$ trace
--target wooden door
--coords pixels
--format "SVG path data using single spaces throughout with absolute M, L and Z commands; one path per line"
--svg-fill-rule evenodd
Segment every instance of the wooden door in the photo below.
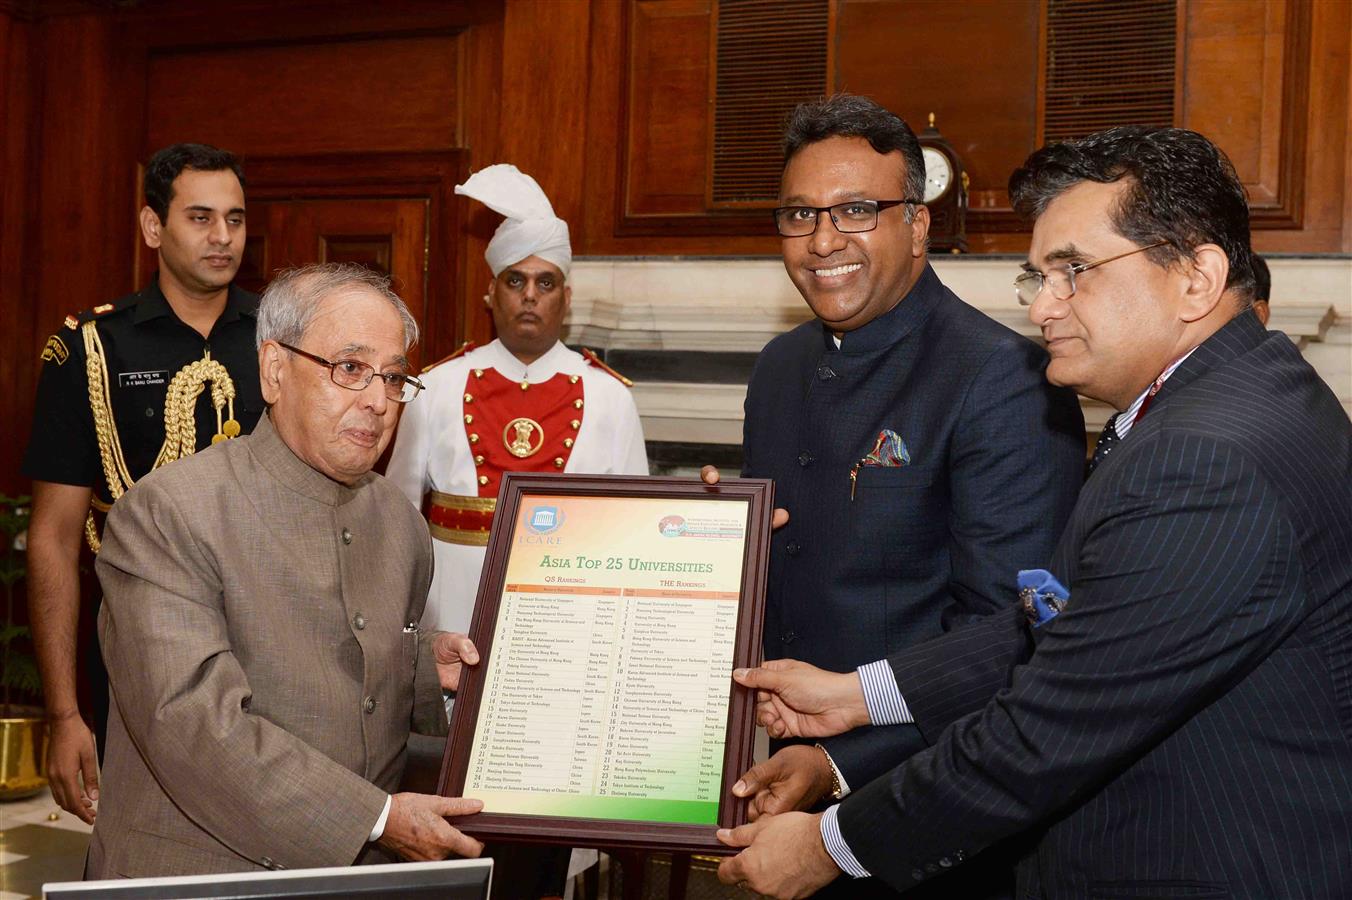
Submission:
M 261 291 L 276 273 L 287 268 L 323 262 L 354 262 L 391 277 L 394 290 L 405 302 L 422 328 L 428 320 L 427 281 L 429 262 L 427 200 L 417 198 L 351 200 L 268 200 L 251 202 L 248 207 L 248 239 L 237 282 L 251 291 Z

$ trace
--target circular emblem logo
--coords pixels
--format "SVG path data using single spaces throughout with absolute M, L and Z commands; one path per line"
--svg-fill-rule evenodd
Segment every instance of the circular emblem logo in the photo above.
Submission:
M 519 458 L 526 458 L 538 452 L 544 441 L 544 433 L 542 427 L 534 420 L 524 417 L 519 417 L 508 423 L 504 429 L 503 438 L 505 446 L 512 455 Z

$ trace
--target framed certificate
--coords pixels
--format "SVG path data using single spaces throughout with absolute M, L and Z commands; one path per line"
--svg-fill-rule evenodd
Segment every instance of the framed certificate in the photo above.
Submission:
M 442 795 L 481 798 L 484 812 L 454 822 L 474 837 L 602 847 L 727 852 L 715 837 L 716 829 L 745 823 L 746 801 L 733 797 L 730 786 L 752 764 L 754 697 L 731 680 L 732 668 L 756 665 L 760 650 L 773 488 L 769 480 L 731 479 L 711 487 L 690 478 L 506 474 L 491 532 L 471 630 L 481 664 L 466 671 L 457 697 L 439 783 Z

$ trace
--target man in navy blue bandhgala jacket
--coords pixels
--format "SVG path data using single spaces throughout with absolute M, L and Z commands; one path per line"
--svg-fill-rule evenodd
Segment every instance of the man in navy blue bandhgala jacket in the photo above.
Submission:
M 1021 834 L 1028 849 L 1018 868 L 1018 898 L 1352 897 L 1352 426 L 1336 398 L 1285 335 L 1265 332 L 1252 310 L 1254 279 L 1245 194 L 1227 159 L 1203 136 L 1187 130 L 1123 127 L 1036 152 L 1010 181 L 1017 210 L 1036 220 L 1027 264 L 1016 284 L 1049 345 L 1048 379 L 1110 403 L 1119 411 L 1046 573 L 1024 573 L 1027 590 L 1010 609 L 879 662 L 887 678 L 822 673 L 803 665 L 754 670 L 738 679 L 766 691 L 759 716 L 773 734 L 819 735 L 864 722 L 913 721 L 933 745 L 817 817 L 789 812 L 722 835 L 747 851 L 724 865 L 723 876 L 775 896 L 800 895 L 840 875 L 871 873 L 902 889 L 957 868 L 990 843 Z
M 926 260 L 928 212 L 922 203 L 926 171 L 917 140 L 903 121 L 866 98 L 839 95 L 799 107 L 787 128 L 785 167 L 776 217 L 786 269 L 817 318 L 767 344 L 757 362 L 746 398 L 744 475 L 775 480 L 776 501 L 791 517 L 773 537 L 764 641 L 765 658 L 794 658 L 842 671 L 885 656 L 1008 605 L 1009 572 L 1045 565 L 1082 482 L 1085 450 L 1083 422 L 1074 392 L 1049 385 L 1043 376 L 1048 357 L 1041 348 L 965 303 L 943 285 Z M 824 741 L 780 749 L 765 770 L 789 769 L 794 760 L 811 764 L 810 776 L 777 786 L 753 802 L 755 814 L 805 807 L 832 791 L 831 763 L 844 787 L 859 787 L 926 744 L 915 725 L 868 728 Z M 964 879 L 963 896 L 989 893 Z M 1007 864 L 1002 875 L 1005 892 L 1013 884 Z

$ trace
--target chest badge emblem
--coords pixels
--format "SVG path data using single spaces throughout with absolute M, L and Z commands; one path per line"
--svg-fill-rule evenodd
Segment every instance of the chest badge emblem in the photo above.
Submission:
M 518 417 L 507 424 L 503 432 L 503 440 L 508 451 L 517 458 L 527 458 L 539 451 L 544 441 L 544 431 L 538 422 L 526 417 Z

